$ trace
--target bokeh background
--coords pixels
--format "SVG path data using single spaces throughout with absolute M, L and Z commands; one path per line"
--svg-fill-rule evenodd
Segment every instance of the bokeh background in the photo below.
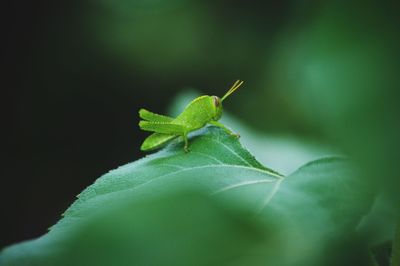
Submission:
M 222 95 L 233 81 L 239 78 L 245 80 L 245 85 L 226 105 L 225 109 L 250 127 L 266 134 L 289 135 L 306 140 L 325 143 L 353 157 L 365 171 L 365 182 L 382 187 L 392 204 L 398 203 L 397 191 L 400 183 L 398 169 L 400 127 L 399 122 L 399 18 L 397 1 L 236 1 L 154 0 L 72 0 L 68 1 L 9 1 L 5 6 L 3 41 L 3 115 L 3 152 L 5 156 L 2 169 L 0 247 L 19 241 L 40 236 L 59 219 L 60 215 L 74 200 L 76 195 L 102 174 L 116 167 L 144 156 L 138 149 L 147 134 L 137 129 L 138 109 L 144 107 L 159 113 L 165 113 L 176 95 L 192 87 L 206 94 Z

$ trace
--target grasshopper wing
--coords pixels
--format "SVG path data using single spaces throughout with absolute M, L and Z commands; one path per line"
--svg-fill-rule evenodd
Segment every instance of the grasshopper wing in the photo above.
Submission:
M 142 109 L 139 110 L 139 117 L 150 122 L 164 122 L 168 123 L 173 121 L 175 119 L 167 116 L 161 115 L 154 113 L 142 108 Z

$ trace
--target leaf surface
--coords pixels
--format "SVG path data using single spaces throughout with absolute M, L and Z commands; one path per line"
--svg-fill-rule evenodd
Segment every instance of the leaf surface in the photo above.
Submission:
M 190 136 L 190 152 L 186 154 L 181 141 L 177 140 L 161 151 L 107 173 L 82 192 L 56 225 L 51 228 L 50 232 L 40 238 L 7 248 L 0 255 L 0 265 L 70 265 L 72 259 L 75 265 L 126 265 L 134 262 L 138 265 L 153 265 L 164 261 L 163 265 L 188 265 L 196 261 L 198 265 L 230 265 L 233 260 L 238 265 L 263 265 L 267 259 L 279 265 L 317 265 L 325 262 L 320 256 L 321 252 L 354 233 L 363 216 L 370 210 L 371 198 L 368 188 L 364 188 L 347 160 L 340 158 L 328 158 L 315 161 L 305 165 L 291 175 L 286 177 L 260 164 L 240 143 L 237 139 L 214 127 L 208 127 Z M 216 254 L 213 250 L 218 249 L 215 245 L 222 247 Z M 363 264 L 365 257 L 357 257 Z

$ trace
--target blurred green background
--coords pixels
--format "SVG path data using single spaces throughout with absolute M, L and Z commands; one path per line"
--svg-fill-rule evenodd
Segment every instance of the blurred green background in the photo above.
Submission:
M 78 1 L 19 1 L 6 3 L 3 38 L 4 78 L 2 83 L 5 90 L 3 129 L 5 133 L 1 196 L 2 219 L 0 247 L 41 235 L 55 222 L 79 192 L 108 170 L 144 156 L 138 147 L 147 134 L 137 129 L 138 109 L 144 107 L 159 113 L 166 113 L 168 106 L 178 93 L 193 87 L 205 94 L 222 95 L 236 78 L 245 80 L 244 86 L 226 102 L 225 109 L 251 128 L 262 134 L 295 137 L 309 143 L 323 143 L 351 156 L 364 171 L 365 182 L 382 189 L 394 206 L 398 203 L 399 176 L 397 167 L 400 150 L 399 105 L 399 60 L 398 4 L 394 1 L 251 1 L 244 2 L 177 0 L 120 0 L 82 0 Z

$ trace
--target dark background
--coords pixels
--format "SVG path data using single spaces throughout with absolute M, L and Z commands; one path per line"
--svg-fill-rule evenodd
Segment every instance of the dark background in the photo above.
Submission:
M 245 73 L 251 76 L 251 69 L 243 71 L 244 66 L 234 65 L 220 71 L 223 59 L 208 63 L 184 62 L 185 68 L 164 73 L 163 69 L 157 70 L 157 63 L 144 66 L 134 60 L 126 64 L 123 59 L 113 57 L 112 52 L 107 53 L 95 33 L 90 28 L 88 16 L 113 16 L 93 1 L 11 1 L 7 4 L 5 24 L 6 32 L 3 36 L 5 64 L 5 79 L 2 86 L 10 94 L 3 98 L 3 107 L 6 113 L 3 130 L 7 137 L 4 142 L 5 161 L 2 172 L 1 201 L 2 217 L 0 247 L 22 240 L 39 236 L 58 220 L 61 214 L 74 200 L 76 195 L 103 173 L 143 156 L 139 149 L 141 143 L 147 134 L 137 128 L 137 110 L 141 107 L 146 107 L 162 113 L 177 91 L 187 86 L 207 88 L 211 85 L 221 93 L 238 77 L 245 79 Z M 279 25 L 287 12 L 287 3 L 269 4 L 274 10 L 252 8 L 245 5 L 225 2 L 211 3 L 222 23 L 229 23 L 237 19 L 234 14 L 253 16 L 253 12 L 259 12 L 258 20 L 266 20 Z M 227 43 L 219 43 L 219 37 L 198 51 L 207 55 L 212 48 L 224 49 Z M 164 65 L 168 65 L 169 55 L 161 56 L 157 59 Z M 148 45 L 160 50 L 159 44 L 149 41 Z M 227 38 L 233 42 L 237 41 L 237 36 L 232 35 Z M 207 93 L 215 93 L 213 88 Z M 257 53 L 250 51 L 253 57 Z M 237 60 L 232 56 L 232 63 Z
M 282 44 L 291 45 L 299 40 L 299 35 L 315 28 L 315 20 L 323 14 L 335 14 L 324 22 L 334 34 L 350 24 L 358 30 L 349 33 L 370 36 L 370 40 L 380 39 L 375 33 L 380 32 L 389 39 L 382 42 L 395 50 L 393 40 L 398 40 L 394 33 L 397 6 L 394 2 L 339 4 L 322 4 L 318 1 L 247 1 L 242 3 L 229 1 L 96 1 L 83 0 L 79 1 L 8 1 L 4 8 L 2 41 L 3 79 L 3 152 L 4 156 L 2 170 L 0 247 L 19 241 L 40 236 L 59 219 L 60 215 L 74 200 L 76 195 L 101 175 L 112 169 L 143 156 L 138 148 L 147 134 L 138 130 L 138 108 L 145 107 L 159 113 L 165 112 L 168 105 L 176 94 L 188 87 L 200 89 L 204 93 L 221 95 L 233 81 L 239 78 L 246 81 L 246 91 L 239 97 L 232 98 L 232 105 L 227 109 L 263 132 L 290 132 L 311 138 L 326 138 L 336 143 L 336 135 L 325 134 L 326 129 L 308 114 L 303 105 L 298 103 L 298 94 L 284 87 L 290 85 L 276 81 L 277 67 L 288 58 L 279 53 Z M 346 36 L 339 36 L 338 45 L 334 42 L 327 53 L 335 53 L 337 47 L 353 43 L 351 39 L 343 41 Z M 295 84 L 297 80 L 291 80 L 288 75 L 282 78 Z M 294 46 L 288 50 L 297 51 L 298 47 Z

